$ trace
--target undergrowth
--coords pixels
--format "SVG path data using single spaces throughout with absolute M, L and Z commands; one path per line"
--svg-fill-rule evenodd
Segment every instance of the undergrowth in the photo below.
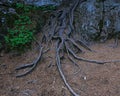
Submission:
M 31 15 L 34 15 L 35 12 L 39 10 L 44 11 L 48 11 L 46 12 L 50 11 L 55 10 L 55 6 L 46 6 L 36 7 L 31 5 L 27 5 L 19 3 L 14 4 L 13 6 L 15 9 L 17 14 L 15 15 L 17 15 L 17 19 L 16 19 L 11 23 L 13 23 L 13 27 L 11 29 L 9 26 L 8 33 L 5 37 L 5 40 L 6 48 L 8 51 L 12 50 L 23 51 L 27 48 L 30 48 L 31 47 L 31 43 L 33 40 L 33 38 L 35 38 L 34 34 L 36 30 L 35 31 L 36 27 L 36 26 L 40 26 L 42 29 L 43 24 L 46 24 L 42 21 L 39 21 L 43 23 L 38 23 L 41 25 L 36 25 L 36 23 L 32 20 Z M 42 20 L 42 17 L 41 18 Z
M 31 28 L 30 25 L 32 25 L 32 22 L 29 16 L 29 14 L 31 7 L 27 6 L 23 5 L 25 4 L 18 4 L 20 3 L 16 4 L 15 8 L 16 6 L 16 8 L 18 19 L 14 21 L 13 26 L 14 24 L 13 28 L 9 28 L 8 31 L 7 37 L 6 35 L 5 38 L 6 45 L 8 50 L 18 50 L 20 51 L 25 49 L 23 48 L 25 48 L 32 42 L 33 38 L 33 36 L 34 28 Z

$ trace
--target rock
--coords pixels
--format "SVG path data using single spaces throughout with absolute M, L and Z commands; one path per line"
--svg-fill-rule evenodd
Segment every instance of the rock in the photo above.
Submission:
M 87 0 L 87 1 L 83 3 L 79 6 L 78 5 L 77 12 L 76 14 L 80 14 L 78 16 L 80 17 L 75 17 L 76 19 L 76 21 L 74 22 L 78 23 L 79 27 L 76 30 L 80 32 L 82 34 L 78 37 L 81 38 L 80 36 L 87 35 L 87 36 L 83 38 L 86 39 L 92 39 L 92 38 L 94 39 L 99 36 L 101 36 L 101 34 L 104 34 L 105 36 L 106 37 L 110 35 L 115 33 L 116 31 L 120 31 L 120 27 L 119 26 L 120 24 L 117 22 L 120 22 L 120 15 L 119 17 L 120 9 L 120 2 L 117 2 L 120 0 L 106 0 L 103 2 L 99 2 L 96 0 Z M 77 19 L 78 18 L 80 19 Z

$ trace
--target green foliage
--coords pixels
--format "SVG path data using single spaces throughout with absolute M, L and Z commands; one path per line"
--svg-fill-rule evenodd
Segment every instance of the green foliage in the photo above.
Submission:
M 20 26 L 19 28 L 13 29 L 8 30 L 9 34 L 8 36 L 5 36 L 5 40 L 8 47 L 9 48 L 12 50 L 20 50 L 18 51 L 24 50 L 24 48 L 28 47 L 31 42 L 33 39 L 33 32 L 29 29 L 24 26 Z
M 25 14 L 29 13 L 33 10 L 35 10 L 35 6 L 27 5 L 21 3 L 17 3 L 15 6 L 15 8 L 18 14 Z
M 29 16 L 25 15 L 20 15 L 18 20 L 16 20 L 14 24 L 17 26 L 25 25 L 29 24 L 28 25 L 33 23 L 31 22 L 33 21 L 31 21 Z
M 42 19 L 46 17 L 43 17 L 44 11 L 46 14 L 46 12 L 50 13 L 49 12 L 56 9 L 56 7 L 51 5 L 47 6 L 36 7 L 31 5 L 27 5 L 20 3 L 17 3 L 12 5 L 12 7 L 15 9 L 17 14 L 14 14 L 14 17 L 13 14 L 6 14 L 7 23 L 9 28 L 8 33 L 4 38 L 5 38 L 5 43 L 7 50 L 12 50 L 23 51 L 27 48 L 25 47 L 30 47 L 32 41 L 34 37 L 35 30 L 35 26 L 37 31 L 37 27 L 39 29 L 38 31 L 42 28 L 45 23 L 44 24 L 45 20 L 44 19 Z M 35 21 L 31 18 L 32 16 L 35 17 L 33 16 L 37 17 L 34 15 L 39 15 L 40 18 L 36 19 L 36 21 Z
M 25 48 L 30 46 L 31 43 L 33 39 L 34 28 L 32 27 L 30 26 L 32 26 L 32 22 L 29 16 L 30 11 L 31 7 L 23 5 L 24 4 L 16 4 L 16 8 L 17 12 L 19 10 L 20 13 L 18 15 L 18 20 L 17 18 L 14 22 L 14 27 L 9 29 L 8 31 L 8 35 L 6 37 L 5 35 L 5 40 L 7 48 L 7 49 L 12 50 L 24 51 Z

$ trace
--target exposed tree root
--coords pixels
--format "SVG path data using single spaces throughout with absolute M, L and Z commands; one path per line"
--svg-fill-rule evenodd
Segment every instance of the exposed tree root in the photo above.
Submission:
M 58 69 L 63 81 L 64 81 L 64 82 L 66 86 L 72 94 L 74 96 L 80 96 L 75 92 L 74 91 L 68 83 L 66 79 L 62 70 L 61 62 L 60 57 L 59 53 L 60 55 L 60 47 L 61 49 L 60 43 L 59 45 L 57 41 L 56 55 L 56 61 Z
M 75 28 L 73 24 L 74 18 L 74 12 L 78 4 L 82 4 L 80 3 L 87 1 L 85 0 L 75 0 L 71 6 L 62 10 L 55 12 L 57 13 L 52 14 L 48 23 L 45 28 L 46 29 L 43 33 L 43 37 L 41 43 L 42 44 L 44 42 L 48 43 L 48 44 L 54 40 L 55 40 L 57 44 L 56 45 L 56 59 L 57 67 L 61 76 L 62 79 L 64 83 L 68 89 L 71 93 L 71 94 L 75 96 L 79 96 L 71 87 L 67 81 L 65 77 L 64 72 L 63 72 L 61 63 L 62 59 L 61 58 L 65 56 L 64 53 L 66 53 L 68 58 L 71 62 L 77 66 L 79 65 L 74 61 L 76 60 L 80 60 L 86 62 L 94 63 L 98 64 L 102 64 L 114 62 L 120 62 L 120 60 L 112 61 L 104 61 L 90 60 L 83 58 L 79 57 L 74 51 L 74 50 L 78 50 L 79 52 L 83 52 L 82 48 L 79 46 L 81 46 L 86 49 L 93 52 L 93 50 L 86 45 L 82 40 L 78 40 L 74 35 L 77 33 L 74 31 L 74 27 Z M 18 70 L 30 67 L 30 69 L 24 73 L 22 74 L 17 75 L 16 77 L 19 77 L 24 76 L 30 73 L 36 66 L 39 60 L 41 59 L 42 55 L 42 54 L 46 53 L 49 49 L 45 51 L 43 51 L 43 47 L 39 45 L 39 42 L 38 44 L 40 48 L 39 56 L 37 58 L 33 63 L 29 64 L 25 64 L 20 66 L 15 69 Z
M 94 50 L 93 50 L 88 46 L 81 40 L 76 40 L 79 42 L 77 43 L 81 43 L 79 44 L 85 48 L 90 51 L 95 52 Z
M 28 64 L 24 64 L 19 66 L 14 70 L 19 70 L 30 67 L 30 69 L 24 73 L 16 75 L 16 77 L 21 77 L 26 75 L 33 71 L 34 69 L 37 65 L 41 58 L 42 54 L 43 47 L 40 47 L 40 49 L 38 57 L 36 58 L 37 59 L 32 62 L 33 63 Z

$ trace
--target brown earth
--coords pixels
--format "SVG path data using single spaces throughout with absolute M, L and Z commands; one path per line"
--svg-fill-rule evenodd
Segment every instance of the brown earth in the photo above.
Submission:
M 1 54 L 4 56 L 0 57 L 0 96 L 71 96 L 69 92 L 62 81 L 56 66 L 55 61 L 55 54 L 54 47 L 51 47 L 51 49 L 48 53 L 44 54 L 42 59 L 39 63 L 36 69 L 30 74 L 26 76 L 20 78 L 16 78 L 14 75 L 18 73 L 13 70 L 18 66 L 24 63 L 29 63 L 38 55 L 34 48 L 33 50 L 25 53 L 20 56 L 18 56 L 12 53 Z M 120 62 L 116 63 L 108 63 L 104 65 L 99 65 L 86 62 L 79 61 L 75 61 L 78 63 L 79 67 L 78 67 L 73 64 L 66 58 L 62 60 L 62 63 L 63 69 L 69 83 L 75 91 L 79 94 L 82 94 L 79 96 L 120 96 Z M 85 49 L 85 53 L 80 54 L 81 57 L 84 57 L 90 59 L 100 60 L 104 61 L 109 60 L 120 60 L 120 43 L 117 48 L 112 48 L 108 46 L 114 42 L 112 41 L 108 41 L 105 43 L 95 44 L 91 46 L 90 47 L 94 50 L 96 50 L 96 52 L 90 52 L 86 50 Z

